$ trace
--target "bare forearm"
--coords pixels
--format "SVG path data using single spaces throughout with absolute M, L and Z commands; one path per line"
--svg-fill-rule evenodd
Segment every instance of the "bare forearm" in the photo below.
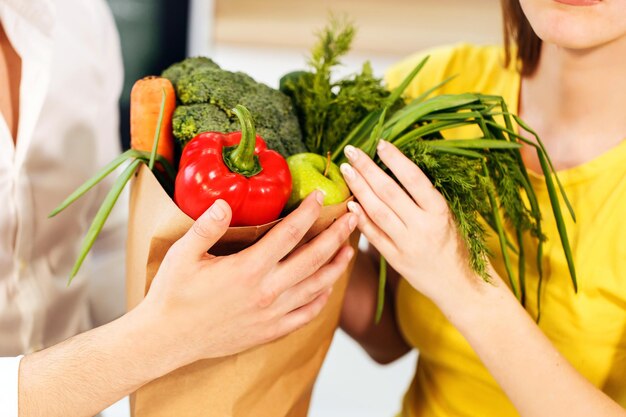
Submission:
M 156 344 L 156 324 L 148 312 L 139 307 L 116 321 L 75 337 L 48 349 L 26 356 L 22 360 L 19 372 L 19 417 L 49 416 L 93 416 L 111 404 L 132 392 L 145 383 L 176 368 L 176 360 L 163 354 L 163 338 Z
M 384 311 L 378 324 L 375 323 L 376 304 L 378 289 L 378 267 L 368 254 L 360 253 L 345 296 L 340 325 L 345 332 L 358 342 L 373 359 L 380 363 L 390 363 L 407 353 L 410 349 L 402 337 L 396 323 L 394 310 L 393 287 L 388 288 Z
M 622 417 L 626 416 L 626 412 L 607 396 L 588 381 L 563 357 L 540 330 L 501 281 L 497 281 L 494 285 L 480 283 L 471 294 L 458 302 L 463 302 L 463 309 L 443 309 L 457 312 L 447 315 L 454 325 L 461 331 L 522 416 L 527 417 L 550 417 L 554 416 L 583 417 L 591 416 Z

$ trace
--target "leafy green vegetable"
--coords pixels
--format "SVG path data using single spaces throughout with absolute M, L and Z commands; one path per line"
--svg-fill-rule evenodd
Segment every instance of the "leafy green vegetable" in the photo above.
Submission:
M 577 284 L 572 255 L 558 198 L 560 194 L 573 219 L 574 214 L 543 145 L 537 135 L 516 116 L 510 114 L 502 97 L 472 93 L 429 96 L 449 79 L 433 87 L 406 105 L 397 102 L 409 84 L 425 64 L 428 58 L 419 63 L 400 85 L 390 93 L 382 91 L 382 83 L 371 74 L 371 70 L 366 63 L 361 75 L 332 84 L 332 68 L 339 63 L 338 57 L 348 52 L 355 29 L 349 24 L 333 20 L 321 34 L 319 41 L 313 48 L 310 64 L 312 71 L 288 74 L 282 81 L 283 90 L 292 98 L 302 124 L 306 145 L 312 151 L 320 153 L 330 151 L 334 162 L 338 164 L 345 162 L 344 147 L 349 144 L 362 149 L 374 158 L 377 142 L 382 138 L 392 143 L 420 167 L 447 201 L 468 250 L 471 268 L 486 280 L 490 279 L 487 269 L 486 225 L 498 236 L 507 274 L 513 292 L 524 304 L 526 295 L 525 256 L 521 239 L 527 233 L 537 240 L 537 263 L 540 287 L 542 282 L 543 236 L 539 206 L 520 153 L 520 142 L 533 146 L 537 150 L 575 292 Z M 478 133 L 476 138 L 445 140 L 449 130 L 472 125 Z M 536 143 L 515 133 L 514 122 L 535 136 Z M 516 273 L 511 261 L 511 253 L 517 254 L 519 260 Z M 382 311 L 383 296 L 379 291 L 378 319 Z M 381 262 L 381 285 L 384 285 L 384 262 Z M 375 157 L 382 169 L 388 169 Z
M 520 125 L 521 120 L 509 114 L 502 97 L 477 94 L 439 95 L 424 101 L 411 103 L 388 119 L 383 128 L 381 136 L 397 146 L 429 176 L 436 187 L 446 198 L 468 248 L 472 268 L 484 278 L 489 279 L 485 266 L 488 253 L 485 243 L 485 236 L 479 229 L 479 216 L 497 233 L 504 262 L 512 290 L 525 303 L 525 257 L 521 240 L 525 233 L 529 233 L 537 239 L 538 253 L 542 254 L 542 246 L 545 239 L 541 227 L 541 216 L 534 191 L 530 183 L 519 149 L 518 139 L 535 147 L 540 159 L 564 251 L 570 270 L 573 286 L 576 292 L 577 284 L 571 251 L 552 176 L 554 172 L 541 142 L 535 143 L 514 133 L 513 120 Z M 445 140 L 446 130 L 463 126 L 474 126 L 482 133 L 480 138 L 468 140 Z M 423 158 L 423 151 L 415 152 L 425 146 L 434 150 L 438 165 L 434 165 Z M 516 277 L 509 252 L 517 252 L 519 258 Z M 466 193 L 463 184 L 472 178 L 472 193 Z M 362 148 L 369 149 L 371 137 L 359 142 Z M 449 153 L 453 148 L 456 160 L 451 160 L 441 152 Z M 514 231 L 515 247 L 507 233 L 507 229 Z M 537 259 L 541 282 L 541 255 Z M 497 118 L 504 119 L 504 124 L 498 122 Z M 439 166 L 440 171 L 433 170 Z
M 360 73 L 340 80 L 332 80 L 332 70 L 341 64 L 340 58 L 348 52 L 356 31 L 354 26 L 346 20 L 332 18 L 328 27 L 321 32 L 317 44 L 313 47 L 308 64 L 312 71 L 298 71 L 287 74 L 280 80 L 281 91 L 291 97 L 296 109 L 302 129 L 305 143 L 309 151 L 324 155 L 328 151 L 334 149 L 363 118 L 383 104 L 390 94 L 379 79 L 374 76 L 369 62 L 365 62 Z M 402 100 L 396 100 L 394 108 L 403 106 Z
M 360 74 L 355 75 L 354 77 L 338 81 L 334 87 L 339 89 L 328 112 L 323 140 L 323 149 L 328 150 L 333 149 L 355 126 L 363 118 L 380 107 L 390 95 L 387 89 L 383 87 L 382 82 L 379 78 L 374 77 L 370 63 L 366 62 L 363 66 Z M 392 111 L 403 106 L 402 100 L 397 100 L 392 107 Z

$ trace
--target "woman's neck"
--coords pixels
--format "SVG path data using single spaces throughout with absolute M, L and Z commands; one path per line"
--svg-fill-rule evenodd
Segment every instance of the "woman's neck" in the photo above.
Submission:
M 538 132 L 557 168 L 562 169 L 570 168 L 588 161 L 609 150 L 626 138 L 626 112 L 623 107 L 626 102 L 626 36 L 613 42 L 590 50 L 581 51 L 569 50 L 549 44 L 543 44 L 538 68 L 533 75 L 522 79 L 519 111 L 523 119 Z M 530 152 L 526 152 L 525 157 L 530 168 L 538 167 Z

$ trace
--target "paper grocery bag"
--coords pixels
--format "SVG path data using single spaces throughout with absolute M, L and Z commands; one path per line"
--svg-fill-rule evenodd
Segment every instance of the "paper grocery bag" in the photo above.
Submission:
M 218 359 L 204 360 L 188 365 L 145 385 L 130 396 L 132 417 L 302 417 L 307 415 L 313 386 L 336 329 L 343 297 L 353 262 L 344 275 L 339 279 L 325 308 L 317 318 L 306 326 L 291 334 L 273 342 L 236 355 Z M 147 167 L 142 165 L 132 182 L 127 250 L 127 291 L 128 309 L 133 308 L 144 298 L 166 252 L 191 226 L 193 221 L 176 206 Z M 216 254 L 226 254 L 243 249 L 261 238 L 276 222 L 264 226 L 230 228 L 220 242 L 210 252 Z M 326 228 L 346 211 L 346 203 L 324 207 L 320 217 L 303 241 L 308 240 Z M 355 249 L 358 242 L 358 232 L 349 238 Z

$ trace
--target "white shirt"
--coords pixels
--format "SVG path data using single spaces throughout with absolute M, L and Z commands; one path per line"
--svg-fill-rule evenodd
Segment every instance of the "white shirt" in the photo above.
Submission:
M 0 115 L 0 356 L 13 356 L 40 350 L 119 316 L 124 308 L 123 283 L 126 222 L 125 198 L 120 199 L 87 260 L 69 287 L 67 280 L 87 229 L 114 178 L 110 178 L 56 217 L 48 220 L 47 214 L 75 189 L 120 152 L 117 102 L 121 91 L 123 74 L 119 41 L 111 13 L 103 0 L 0 0 L 0 20 L 9 39 L 22 60 L 18 136 L 15 144 L 4 118 Z M 17 370 L 19 359 L 0 359 L 0 416 L 17 416 Z

